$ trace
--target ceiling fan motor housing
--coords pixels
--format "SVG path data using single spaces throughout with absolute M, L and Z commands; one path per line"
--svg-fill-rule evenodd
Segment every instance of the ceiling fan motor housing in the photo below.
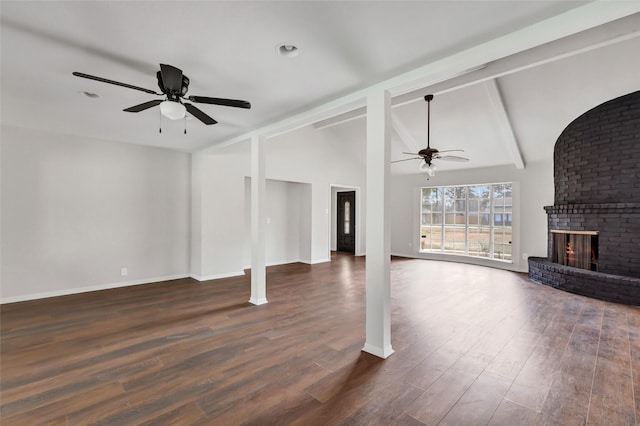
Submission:
M 420 150 L 418 153 L 418 155 L 425 157 L 431 157 L 439 152 L 437 149 L 433 148 L 427 148 Z
M 167 92 L 162 77 L 161 71 L 158 71 L 156 75 L 157 75 L 157 79 L 160 90 L 168 96 L 170 100 L 178 101 L 178 98 L 186 95 L 190 83 L 190 79 L 186 75 L 182 74 L 182 81 L 181 88 L 179 93 Z

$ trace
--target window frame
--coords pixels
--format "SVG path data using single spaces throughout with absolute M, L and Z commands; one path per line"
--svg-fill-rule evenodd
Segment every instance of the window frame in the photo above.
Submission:
M 418 237 L 418 253 L 425 254 L 460 256 L 509 263 L 514 263 L 513 243 L 514 229 L 513 211 L 514 191 L 514 182 L 475 183 L 474 184 L 420 187 L 419 194 Z M 483 229 L 488 232 L 488 247 L 481 251 L 482 242 L 479 237 L 475 246 L 469 235 L 475 230 L 480 234 Z M 471 188 L 486 187 L 485 192 L 488 193 L 488 198 L 472 196 Z M 464 237 L 464 250 L 461 249 L 459 238 L 463 229 Z M 430 197 L 429 208 L 425 210 L 424 196 Z M 464 224 L 459 223 L 458 213 L 464 214 Z M 475 223 L 470 223 L 470 210 L 475 217 Z M 452 239 L 447 240 L 447 232 L 455 234 Z M 482 198 L 490 202 L 483 208 Z M 459 211 L 458 206 L 464 204 L 464 212 Z M 447 194 L 458 194 L 453 198 L 447 198 Z M 496 219 L 499 215 L 501 225 L 496 225 Z M 430 194 L 426 195 L 424 190 L 431 190 Z M 503 191 L 508 188 L 508 197 Z M 458 196 L 464 192 L 464 199 Z M 428 248 L 423 248 L 425 240 Z M 433 219 L 440 215 L 439 221 Z M 496 193 L 503 194 L 496 198 Z M 479 253 L 487 253 L 486 257 Z M 430 207 L 436 205 L 436 210 Z M 428 232 L 423 232 L 426 227 Z M 475 207 L 471 205 L 475 202 Z

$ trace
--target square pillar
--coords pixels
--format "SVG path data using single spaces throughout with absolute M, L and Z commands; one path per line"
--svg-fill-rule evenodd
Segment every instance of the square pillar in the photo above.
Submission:
M 370 94 L 367 98 L 366 186 L 366 341 L 362 350 L 385 359 L 393 353 L 391 342 L 390 279 L 390 221 L 389 217 L 390 205 L 390 180 L 391 110 L 390 94 L 383 90 Z
M 251 140 L 251 253 L 251 296 L 249 302 L 255 305 L 267 304 L 266 293 L 266 248 L 265 239 L 266 203 L 265 196 L 266 192 L 264 136 L 254 135 Z

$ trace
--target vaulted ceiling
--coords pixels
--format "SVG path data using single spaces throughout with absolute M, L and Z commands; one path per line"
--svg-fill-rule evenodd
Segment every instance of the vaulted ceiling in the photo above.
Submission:
M 2 124 L 115 141 L 193 151 L 210 147 L 279 121 L 424 66 L 482 46 L 494 39 L 512 36 L 517 44 L 518 30 L 583 11 L 589 2 L 547 1 L 428 1 L 406 2 L 388 1 L 302 2 L 256 1 L 168 2 L 164 1 L 80 2 L 46 1 L 41 2 L 1 1 L 1 79 Z M 439 149 L 462 149 L 471 162 L 442 164 L 444 169 L 512 164 L 518 167 L 549 157 L 558 134 L 574 118 L 600 103 L 640 88 L 638 73 L 640 66 L 640 8 L 639 3 L 610 1 L 611 18 L 598 23 L 599 17 L 584 13 L 585 29 L 475 67 L 457 76 L 397 93 L 393 100 L 393 160 L 406 158 L 401 152 L 413 152 L 426 145 L 426 105 L 421 97 L 433 92 L 431 143 Z M 204 104 L 200 108 L 220 123 L 208 127 L 194 119 L 184 122 L 161 119 L 157 107 L 136 114 L 121 111 L 125 108 L 159 97 L 150 94 L 72 76 L 78 71 L 150 89 L 157 90 L 155 74 L 161 62 L 181 68 L 191 81 L 188 94 L 249 100 L 254 108 L 246 110 Z M 314 121 L 315 127 L 330 127 L 337 135 L 361 144 L 365 137 L 363 111 L 355 109 Z M 300 53 L 294 57 L 281 56 L 277 48 L 282 44 L 296 44 Z M 417 165 L 410 161 L 392 165 L 395 173 L 415 173 Z M 88 98 L 80 92 L 98 93 L 99 98 Z

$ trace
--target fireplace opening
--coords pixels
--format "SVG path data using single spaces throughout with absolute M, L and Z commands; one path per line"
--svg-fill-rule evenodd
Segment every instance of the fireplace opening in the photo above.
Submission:
M 575 231 L 551 230 L 552 236 L 552 262 L 568 266 L 594 271 L 598 271 L 598 231 Z

